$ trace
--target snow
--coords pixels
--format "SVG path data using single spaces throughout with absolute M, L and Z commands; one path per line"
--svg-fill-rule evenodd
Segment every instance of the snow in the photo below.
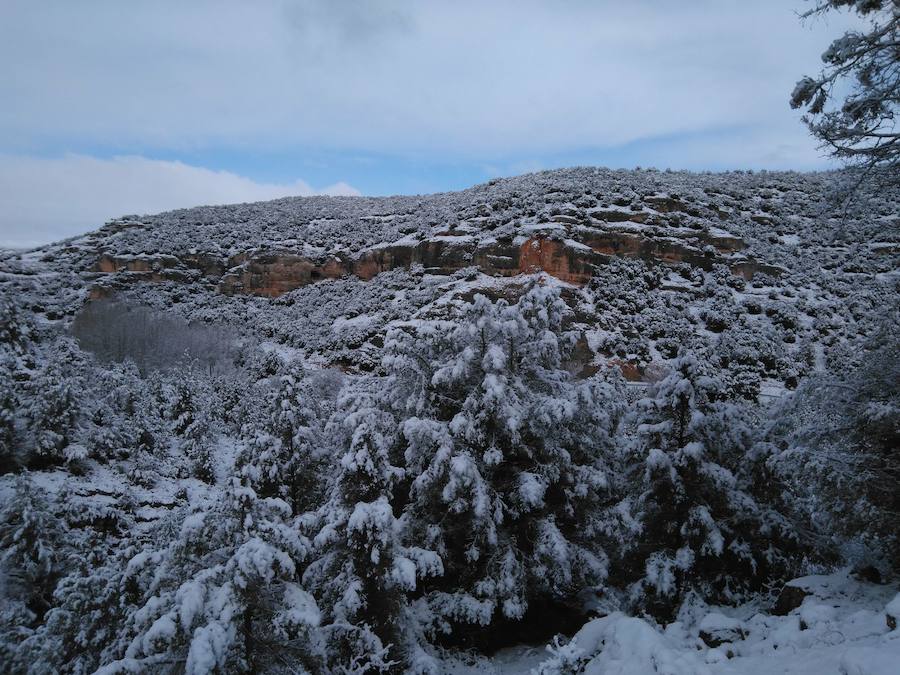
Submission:
M 748 494 L 735 494 L 751 475 L 799 449 L 790 446 L 763 466 L 750 466 L 749 444 L 723 447 L 746 432 L 766 442 L 771 416 L 817 370 L 854 365 L 893 294 L 897 271 L 887 218 L 866 215 L 897 212 L 894 193 L 869 195 L 873 205 L 850 215 L 842 230 L 848 241 L 835 247 L 817 214 L 831 180 L 826 174 L 698 175 L 576 169 L 505 180 L 451 195 L 355 200 L 296 200 L 187 210 L 143 218 L 137 227 L 115 225 L 72 242 L 25 253 L 0 252 L 0 289 L 32 318 L 36 350 L 26 358 L 0 341 L 0 372 L 9 360 L 16 377 L 0 380 L 0 394 L 15 388 L 13 428 L 28 453 L 40 428 L 30 404 L 51 389 L 39 387 L 68 339 L 66 331 L 95 281 L 101 280 L 132 306 L 179 319 L 172 327 L 209 325 L 217 342 L 242 345 L 219 373 L 193 372 L 187 359 L 134 375 L 128 366 L 82 352 L 62 371 L 81 405 L 68 433 L 46 434 L 52 466 L 22 472 L 62 526 L 57 542 L 49 525 L 35 549 L 39 563 L 54 555 L 60 593 L 42 598 L 55 606 L 75 583 L 85 620 L 64 639 L 84 640 L 72 669 L 91 673 L 116 654 L 118 672 L 145 672 L 175 662 L 191 673 L 225 672 L 233 668 L 243 603 L 252 603 L 269 647 L 323 644 L 328 630 L 352 628 L 369 601 L 362 578 L 372 570 L 399 600 L 412 662 L 435 672 L 493 672 L 716 673 L 795 672 L 811 675 L 882 673 L 900 661 L 899 638 L 884 619 L 900 613 L 897 587 L 863 584 L 840 572 L 795 580 L 811 594 L 787 617 L 770 616 L 764 597 L 737 606 L 699 606 L 663 627 L 649 618 L 616 613 L 649 587 L 680 603 L 683 577 L 701 574 L 730 554 L 767 554 L 765 545 L 732 536 L 736 523 L 753 510 Z M 373 248 L 434 242 L 480 250 L 546 235 L 587 257 L 589 235 L 629 232 L 628 239 L 698 251 L 705 236 L 741 238 L 754 258 L 777 269 L 747 282 L 727 269 L 737 258 L 720 257 L 697 264 L 611 256 L 582 287 L 542 275 L 517 274 L 512 255 L 493 259 L 511 265 L 493 277 L 474 266 L 448 274 L 418 266 L 384 272 L 371 280 L 328 278 L 272 299 L 220 294 L 215 280 L 194 269 L 181 282 L 139 283 L 139 277 L 103 277 L 92 269 L 99 250 L 146 260 L 202 252 L 220 260 L 278 249 L 306 257 L 352 259 Z M 686 539 L 651 550 L 630 570 L 636 585 L 613 588 L 591 607 L 611 614 L 588 622 L 574 639 L 502 650 L 492 657 L 441 652 L 429 641 L 445 620 L 467 622 L 489 637 L 499 617 L 521 618 L 531 598 L 607 583 L 614 561 L 672 509 L 649 515 L 641 481 L 668 480 L 676 490 L 692 490 L 682 471 L 696 463 L 718 497 L 735 500 L 735 518 L 705 495 L 673 529 Z M 626 460 L 635 437 L 672 435 L 671 419 L 618 420 L 653 399 L 685 348 L 694 353 L 706 377 L 673 384 L 671 395 L 696 402 L 700 385 L 721 379 L 724 395 L 750 412 L 754 429 L 722 416 L 721 446 L 693 433 L 716 416 L 709 408 L 691 416 L 684 444 L 650 440 Z M 298 424 L 293 409 L 279 429 L 270 394 L 291 365 L 314 373 L 302 395 L 318 424 Z M 346 452 L 358 428 L 378 416 L 384 452 Z M 641 205 L 645 195 L 678 194 L 690 210 L 671 214 Z M 188 430 L 208 446 L 212 470 L 203 480 L 193 474 L 198 446 L 178 435 Z M 777 495 L 812 502 L 823 497 L 796 476 Z M 15 628 L 50 654 L 56 644 L 30 619 Z M 651 218 L 645 223 L 578 224 L 601 212 Z M 175 388 L 191 390 L 195 409 L 174 411 Z M 377 495 L 353 492 L 363 474 L 377 477 Z M 611 363 L 646 381 L 624 384 L 606 369 Z M 534 287 L 563 292 L 561 301 L 538 292 L 520 305 L 517 299 Z M 15 478 L 2 478 L 0 496 L 9 504 Z M 760 196 L 778 192 L 770 212 L 757 209 Z M 868 415 L 882 420 L 891 408 L 868 406 Z M 352 398 L 377 402 L 383 409 L 353 407 Z M 5 568 L 1 592 L 13 592 Z M 566 347 L 584 336 L 574 356 Z M 749 220 L 765 212 L 773 223 Z M 594 543 L 611 540 L 609 554 Z M 37 662 L 48 673 L 62 668 Z
M 349 532 L 367 533 L 371 536 L 380 533 L 385 537 L 393 521 L 393 513 L 390 505 L 385 498 L 380 498 L 376 501 L 370 503 L 360 502 L 356 504 L 347 522 L 347 528 Z
M 196 618 L 203 608 L 205 593 L 202 584 L 194 580 L 192 580 L 182 585 L 178 590 L 176 596 L 176 600 L 179 606 L 178 612 L 181 629 L 186 632 L 190 630 Z
M 541 223 L 528 224 L 519 228 L 521 232 L 523 232 L 525 236 L 518 240 L 518 243 L 523 243 L 529 236 L 540 232 L 566 230 L 565 226 L 559 223 L 553 222 L 539 222 Z
M 898 658 L 900 650 L 889 650 L 872 647 L 852 647 L 841 654 L 838 672 L 842 675 L 887 675 L 896 674 L 899 665 Z
M 63 454 L 68 462 L 75 462 L 86 459 L 89 454 L 88 450 L 83 445 L 77 444 L 71 444 L 63 449 Z
M 429 237 L 428 241 L 432 242 L 435 241 L 448 243 L 452 244 L 463 245 L 475 242 L 476 238 L 471 235 L 460 234 L 454 235 L 447 234 L 445 235 L 436 235 Z
M 527 472 L 523 472 L 520 477 L 519 491 L 519 495 L 525 505 L 533 508 L 543 505 L 544 497 L 547 487 L 545 481 L 539 476 L 533 473 Z
M 295 629 L 302 626 L 320 626 L 322 618 L 321 613 L 313 597 L 294 582 L 285 584 L 283 597 L 285 608 L 275 620 L 280 626 Z
M 400 556 L 394 559 L 393 576 L 398 585 L 405 590 L 413 591 L 416 587 L 416 565 L 411 559 Z
M 592 252 L 591 247 L 583 243 L 571 238 L 564 239 L 564 244 L 569 248 L 580 251 L 585 252 Z
M 616 613 L 587 623 L 572 639 L 578 650 L 568 657 L 569 663 L 563 662 L 568 667 L 572 661 L 581 666 L 585 675 L 646 675 L 652 673 L 663 675 L 707 675 L 711 672 L 696 652 L 685 649 L 642 619 Z M 553 671 L 552 667 L 537 668 L 538 675 L 554 675 L 569 672 L 566 668 Z
M 354 317 L 339 317 L 335 319 L 332 325 L 332 329 L 335 333 L 339 333 L 343 331 L 354 330 L 367 329 L 371 327 L 375 321 L 375 317 L 365 314 L 361 314 Z
M 710 612 L 704 616 L 698 625 L 698 630 L 702 632 L 726 631 L 730 632 L 743 630 L 741 621 L 735 618 L 727 616 L 719 612 Z
M 232 639 L 224 628 L 216 621 L 198 628 L 194 633 L 187 656 L 185 667 L 185 675 L 210 675 L 218 670 L 224 662 L 227 648 Z
M 532 673 L 536 675 L 558 675 L 575 672 L 591 675 L 750 675 L 782 673 L 794 675 L 895 675 L 900 661 L 900 635 L 889 633 L 880 610 L 883 597 L 898 595 L 892 588 L 859 582 L 843 570 L 832 574 L 798 579 L 794 583 L 814 592 L 792 616 L 778 617 L 757 613 L 755 605 L 708 611 L 692 626 L 676 622 L 664 630 L 646 621 L 617 612 L 589 622 L 569 640 L 558 640 L 543 651 L 532 646 L 503 650 L 490 659 L 464 664 L 458 657 L 446 659 L 443 672 L 465 675 L 477 673 Z M 696 638 L 699 631 L 744 631 L 745 637 L 711 648 Z M 803 614 L 813 623 L 801 630 Z
M 710 226 L 707 231 L 711 235 L 718 238 L 737 238 L 735 234 L 732 232 L 723 228 L 714 226 Z
M 148 654 L 155 652 L 162 646 L 166 645 L 177 634 L 177 627 L 171 616 L 163 615 L 157 619 L 143 636 L 143 651 Z

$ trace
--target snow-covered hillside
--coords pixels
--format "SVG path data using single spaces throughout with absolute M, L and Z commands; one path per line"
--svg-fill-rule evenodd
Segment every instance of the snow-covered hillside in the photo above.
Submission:
M 292 199 L 125 217 L 80 237 L 30 251 L 0 252 L 0 494 L 3 503 L 0 662 L 11 672 L 430 672 L 887 673 L 900 652 L 887 616 L 897 589 L 898 527 L 900 191 L 864 188 L 849 206 L 834 197 L 848 180 L 843 174 L 753 173 L 699 174 L 578 168 L 495 181 L 460 192 L 417 197 Z

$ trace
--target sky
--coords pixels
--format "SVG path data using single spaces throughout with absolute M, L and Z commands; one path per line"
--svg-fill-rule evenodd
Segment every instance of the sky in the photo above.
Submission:
M 810 6 L 807 0 L 452 0 L 254 0 L 153 0 L 1 0 L 0 15 L 0 246 L 30 247 L 93 230 L 111 218 L 197 205 L 254 201 L 290 195 L 418 194 L 460 189 L 497 177 L 573 165 L 686 169 L 823 169 L 831 166 L 787 102 L 795 81 L 820 69 L 820 53 L 852 23 L 847 15 L 802 22 L 797 15 Z

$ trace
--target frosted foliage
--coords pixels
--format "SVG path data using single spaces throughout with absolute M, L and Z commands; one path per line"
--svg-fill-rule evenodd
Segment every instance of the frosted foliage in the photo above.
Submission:
M 184 520 L 179 537 L 168 547 L 152 555 L 138 554 L 129 564 L 129 577 L 138 578 L 149 565 L 154 571 L 144 591 L 146 601 L 129 616 L 128 626 L 134 635 L 121 663 L 152 663 L 173 658 L 184 658 L 187 673 L 212 673 L 224 669 L 249 667 L 258 656 L 250 646 L 267 641 L 273 630 L 288 640 L 318 626 L 320 619 L 314 600 L 292 581 L 311 550 L 308 542 L 290 524 L 290 510 L 282 500 L 259 498 L 253 490 L 233 481 L 226 487 L 219 500 Z M 204 559 L 217 561 L 210 565 L 197 564 Z
M 405 593 L 416 590 L 419 578 L 442 574 L 441 560 L 434 553 L 417 547 L 405 547 L 402 536 L 402 524 L 396 517 L 390 501 L 392 489 L 403 472 L 390 463 L 389 450 L 396 430 L 390 415 L 372 406 L 373 400 L 363 392 L 360 396 L 350 394 L 339 401 L 340 411 L 330 431 L 342 446 L 328 500 L 316 513 L 317 534 L 314 540 L 316 558 L 304 573 L 303 581 L 322 601 L 323 616 L 334 626 L 327 648 L 326 661 L 334 670 L 348 672 L 367 672 L 363 665 L 373 659 L 381 663 L 411 663 L 412 655 L 421 649 L 414 631 L 410 631 L 404 605 Z
M 277 386 L 266 396 L 265 407 L 269 411 L 260 424 L 251 423 L 244 427 L 245 447 L 237 462 L 242 474 L 261 495 L 284 498 L 295 510 L 302 511 L 314 504 L 320 493 L 317 475 L 322 457 L 325 451 L 319 397 L 315 387 L 300 367 L 292 366 L 287 372 L 279 377 Z
M 803 511 L 822 528 L 836 530 L 858 542 L 860 563 L 876 562 L 896 570 L 900 564 L 900 534 L 896 525 L 900 516 L 900 494 L 896 488 L 900 474 L 900 351 L 900 314 L 895 310 L 884 314 L 872 331 L 851 348 L 846 346 L 838 359 L 826 369 L 812 377 L 782 406 L 772 438 L 786 450 L 773 456 L 772 463 L 791 480 L 797 491 L 804 496 L 798 500 Z M 801 493 L 801 485 L 811 489 L 808 493 Z
M 897 189 L 862 187 L 846 209 L 831 198 L 854 180 L 850 173 L 613 171 L 584 167 L 498 180 L 462 192 L 414 197 L 283 200 L 121 218 L 92 233 L 30 251 L 0 251 L 0 669 L 14 673 L 262 673 L 687 672 L 881 673 L 896 665 L 897 481 Z M 787 582 L 809 593 L 783 617 L 771 614 L 777 591 Z M 607 616 L 567 642 L 553 634 L 576 635 L 587 611 Z M 791 578 L 837 565 L 848 569 L 821 577 Z M 552 641 L 551 653 L 529 646 Z
M 627 503 L 633 508 L 641 525 L 641 540 L 650 543 L 629 557 L 631 565 L 642 565 L 646 574 L 631 587 L 632 597 L 637 604 L 662 615 L 672 611 L 689 592 L 699 592 L 702 597 L 734 600 L 765 583 L 770 575 L 779 574 L 797 564 L 790 559 L 791 543 L 798 537 L 786 520 L 752 496 L 748 482 L 752 439 L 747 420 L 733 404 L 721 399 L 722 383 L 706 374 L 695 357 L 686 352 L 674 361 L 671 373 L 656 386 L 651 397 L 637 401 L 635 417 L 637 436 L 632 451 L 636 460 L 634 498 Z M 782 549 L 776 553 L 771 547 L 771 541 L 781 541 Z M 769 544 L 768 552 L 756 544 L 760 537 Z
M 563 598 L 581 584 L 601 583 L 608 569 L 601 541 L 617 528 L 617 518 L 604 508 L 611 500 L 610 461 L 623 402 L 618 380 L 598 378 L 577 383 L 561 365 L 574 346 L 574 337 L 562 328 L 569 310 L 552 284 L 537 283 L 514 305 L 479 295 L 459 309 L 459 321 L 416 322 L 402 326 L 388 335 L 383 363 L 391 379 L 383 398 L 402 422 L 404 457 L 411 480 L 410 502 L 404 518 L 408 533 L 438 551 L 444 562 L 445 577 L 440 586 L 453 582 L 460 590 L 455 593 L 434 592 L 428 595 L 433 611 L 456 622 L 486 625 L 495 615 L 517 620 L 524 616 L 531 598 L 542 595 Z

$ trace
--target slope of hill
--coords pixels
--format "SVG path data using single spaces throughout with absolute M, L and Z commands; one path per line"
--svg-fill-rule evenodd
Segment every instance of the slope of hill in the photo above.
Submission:
M 812 432 L 836 429 L 873 453 L 896 438 L 896 332 L 900 276 L 900 189 L 864 189 L 848 207 L 833 198 L 847 178 L 842 173 L 693 173 L 575 168 L 497 180 L 459 192 L 415 197 L 310 197 L 122 217 L 89 234 L 29 251 L 0 251 L 0 471 L 4 508 L 1 661 L 62 672 L 244 669 L 373 672 L 395 659 L 424 673 L 463 668 L 460 648 L 482 651 L 574 633 L 589 611 L 615 617 L 601 627 L 656 649 L 681 649 L 671 659 L 728 673 L 727 648 L 697 641 L 703 616 L 731 613 L 753 629 L 726 640 L 751 660 L 776 643 L 806 649 L 838 624 L 826 616 L 805 636 L 789 617 L 772 621 L 752 616 L 791 575 L 816 572 L 838 561 L 890 573 L 900 535 L 891 524 L 891 454 L 871 470 Z M 865 611 L 862 650 L 882 644 L 880 624 L 889 589 L 863 587 L 840 614 L 844 629 Z M 557 645 L 542 673 L 616 658 L 591 638 L 602 624 L 587 624 L 580 656 Z M 658 513 L 680 513 L 709 537 L 698 543 L 686 522 L 655 535 L 652 501 L 687 493 L 688 499 Z M 814 396 L 822 382 L 877 392 L 878 406 Z M 383 596 L 392 623 L 381 624 L 366 602 Z M 622 611 L 655 616 L 668 632 L 623 617 Z M 682 487 L 657 495 L 656 471 Z M 676 473 L 703 466 L 681 484 Z M 466 526 L 447 525 L 450 512 Z
M 542 271 L 566 283 L 584 328 L 587 362 L 618 359 L 631 379 L 642 379 L 646 369 L 672 355 L 683 340 L 725 344 L 744 325 L 774 353 L 761 375 L 792 383 L 797 373 L 814 355 L 796 352 L 840 339 L 865 327 L 858 324 L 895 295 L 899 252 L 897 195 L 885 192 L 861 195 L 849 215 L 829 200 L 840 174 L 753 173 L 699 174 L 571 169 L 496 181 L 457 193 L 393 198 L 291 198 L 256 204 L 198 208 L 117 220 L 91 234 L 31 252 L 8 255 L 2 260 L 4 293 L 17 296 L 37 287 L 50 319 L 72 315 L 84 299 L 114 296 L 180 312 L 189 320 L 224 321 L 333 363 L 365 364 L 370 345 L 378 343 L 390 321 L 424 314 L 448 297 L 483 287 L 497 294 L 522 285 L 522 276 Z

